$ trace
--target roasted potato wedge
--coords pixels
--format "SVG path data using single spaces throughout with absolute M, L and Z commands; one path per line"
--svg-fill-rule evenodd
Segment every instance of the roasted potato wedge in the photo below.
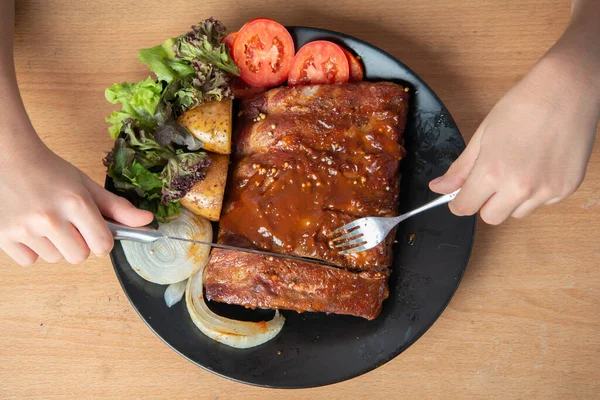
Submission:
M 203 142 L 203 148 L 207 151 L 223 154 L 231 154 L 232 116 L 232 100 L 224 100 L 220 101 L 212 101 L 201 105 L 185 112 L 177 120 L 190 131 L 195 137 Z
M 205 179 L 195 184 L 189 192 L 180 201 L 181 205 L 193 213 L 212 221 L 218 221 L 220 217 L 224 195 L 225 186 L 227 177 L 229 161 L 229 155 L 209 153 L 212 162 L 208 168 Z

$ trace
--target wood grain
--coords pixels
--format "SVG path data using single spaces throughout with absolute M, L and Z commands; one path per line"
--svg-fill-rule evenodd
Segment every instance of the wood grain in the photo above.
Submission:
M 600 153 L 597 143 L 583 186 L 574 196 L 556 206 L 543 208 L 527 219 L 511 221 L 499 227 L 479 225 L 474 252 L 464 280 L 447 310 L 433 327 L 404 354 L 369 374 L 342 383 L 318 389 L 286 391 L 255 388 L 217 377 L 189 363 L 165 346 L 141 321 L 121 291 L 108 258 L 93 258 L 81 266 L 39 263 L 29 268 L 19 267 L 0 254 L 0 398 L 107 398 L 286 399 L 411 398 L 597 398 L 600 379 Z M 252 17 L 267 16 L 289 25 L 309 25 L 341 31 L 376 44 L 402 60 L 423 77 L 442 98 L 468 139 L 493 105 L 557 39 L 568 22 L 569 0 L 494 0 L 318 1 L 287 2 L 266 0 L 118 2 L 82 0 L 58 1 L 17 1 L 16 64 L 24 101 L 38 133 L 51 148 L 102 183 L 104 172 L 100 159 L 111 144 L 103 119 L 112 107 L 104 101 L 103 89 L 116 81 L 137 80 L 149 73 L 137 60 L 136 50 L 154 45 L 185 30 L 191 24 L 212 14 L 234 29 Z

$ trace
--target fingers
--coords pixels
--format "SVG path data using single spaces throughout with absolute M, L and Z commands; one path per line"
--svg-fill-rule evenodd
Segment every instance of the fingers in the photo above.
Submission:
M 20 265 L 31 265 L 37 260 L 38 256 L 49 262 L 58 262 L 63 259 L 72 264 L 81 263 L 87 259 L 91 251 L 98 255 L 104 255 L 110 252 L 114 244 L 114 240 L 101 214 L 130 226 L 148 225 L 153 219 L 152 213 L 143 210 L 139 210 L 126 200 L 105 190 L 83 175 L 85 189 L 73 192 L 69 195 L 62 194 L 58 208 L 49 207 L 45 210 L 32 214 L 30 219 L 16 230 L 11 241 L 0 247 Z
M 516 208 L 512 214 L 512 217 L 517 218 L 523 218 L 531 214 L 534 210 L 543 205 L 548 205 L 553 204 L 561 200 L 561 197 L 557 197 L 547 192 L 542 190 L 537 192 L 535 196 L 525 201 Z
M 98 208 L 101 214 L 116 221 L 132 227 L 142 226 L 150 224 L 153 220 L 153 214 L 149 211 L 137 209 L 129 201 L 106 190 L 94 182 L 87 178 L 85 184 Z
M 64 259 L 73 264 L 80 263 L 86 260 L 90 251 L 86 243 L 76 228 L 63 215 L 50 212 L 39 212 L 33 215 L 30 221 L 22 225 L 6 237 L 11 237 L 11 241 L 5 243 L 1 246 L 5 252 L 21 265 L 31 265 L 40 257 L 48 262 L 55 263 Z
M 65 220 L 65 223 L 57 229 L 53 230 L 47 238 L 51 241 L 64 257 L 66 261 L 72 264 L 76 264 L 81 263 L 89 257 L 90 250 L 84 239 L 77 229 L 72 224 Z
M 496 187 L 485 170 L 476 166 L 462 186 L 461 191 L 453 201 L 449 203 L 449 207 L 452 213 L 458 216 L 464 216 L 473 215 L 479 211 L 484 204 L 493 196 L 496 191 Z
M 560 196 L 559 197 L 555 197 L 550 199 L 544 203 L 546 205 L 550 205 L 555 204 L 561 201 L 564 197 Z
M 479 154 L 480 146 L 480 139 L 484 129 L 480 127 L 473 137 L 469 144 L 460 156 L 450 167 L 444 175 L 435 179 L 430 182 L 430 189 L 436 193 L 447 194 L 461 188 L 469 176 L 474 166 Z
M 56 263 L 63 260 L 64 257 L 49 239 L 45 237 L 31 237 L 25 241 L 25 245 L 47 262 L 52 263 Z
M 74 203 L 69 211 L 69 219 L 82 237 L 87 245 L 90 251 L 99 256 L 105 256 L 111 251 L 114 244 L 114 239 L 109 229 L 91 195 L 84 197 L 81 202 Z
M 507 185 L 499 190 L 493 195 L 489 199 L 483 206 L 480 211 L 480 215 L 483 221 L 491 225 L 498 225 L 502 223 L 512 216 L 514 218 L 523 218 L 529 215 L 536 209 L 544 204 L 548 204 L 551 197 L 546 191 L 542 190 L 532 193 L 526 190 L 519 191 L 518 189 Z
M 485 128 L 482 124 L 465 150 L 444 175 L 430 182 L 431 190 L 438 193 L 450 193 L 461 188 L 461 192 L 449 205 L 451 212 L 458 216 L 473 215 L 479 211 L 482 219 L 487 223 L 493 225 L 498 225 L 511 216 L 521 218 L 531 213 L 536 208 L 545 203 L 550 204 L 557 202 L 561 198 L 552 198 L 539 195 L 533 196 L 532 191 L 523 185 L 512 185 L 504 180 L 508 179 L 496 170 L 490 169 L 490 162 L 478 162 L 481 140 Z
M 95 207 L 88 211 L 88 212 L 72 216 L 71 220 L 73 224 L 82 236 L 90 251 L 99 256 L 105 256 L 112 250 L 114 243 L 113 237 L 98 210 Z
M 514 193 L 508 190 L 501 190 L 489 198 L 489 199 L 483 206 L 480 211 L 480 215 L 483 221 L 491 225 L 498 225 L 502 223 L 511 216 L 514 212 L 521 204 L 524 204 L 529 201 L 521 197 L 516 197 Z
M 544 200 L 532 199 L 528 199 L 521 204 L 515 209 L 511 215 L 515 218 L 523 218 L 527 216 L 532 213 L 535 209 L 544 204 Z
M 28 247 L 21 243 L 13 243 L 6 243 L 2 245 L 2 249 L 14 260 L 21 266 L 29 266 L 33 264 L 38 259 L 38 255 Z

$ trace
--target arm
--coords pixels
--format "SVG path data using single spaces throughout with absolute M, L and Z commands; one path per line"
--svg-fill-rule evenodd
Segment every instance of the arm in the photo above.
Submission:
M 472 215 L 478 211 L 485 222 L 498 225 L 510 216 L 522 218 L 541 205 L 556 203 L 576 191 L 583 179 L 596 135 L 597 124 L 600 116 L 600 36 L 600 2 L 595 0 L 573 0 L 571 22 L 561 38 L 536 64 L 525 77 L 500 100 L 484 120 L 461 156 L 455 161 L 446 174 L 430 183 L 431 189 L 439 193 L 449 193 L 461 187 L 461 192 L 449 206 L 455 215 Z
M 21 265 L 29 265 L 36 261 L 38 256 L 50 262 L 57 262 L 64 259 L 72 263 L 83 262 L 91 251 L 102 256 L 111 250 L 113 243 L 112 237 L 102 218 L 102 214 L 128 225 L 137 226 L 152 222 L 152 214 L 135 208 L 127 201 L 106 191 L 83 173 L 48 149 L 37 135 L 29 120 L 21 99 L 17 85 L 13 61 L 13 49 L 14 1 L 0 0 L 0 94 L 0 183 L 0 247 Z

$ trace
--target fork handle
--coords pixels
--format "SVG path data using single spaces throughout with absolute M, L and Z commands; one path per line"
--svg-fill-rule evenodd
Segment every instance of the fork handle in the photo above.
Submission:
M 109 219 L 108 218 L 104 218 L 115 240 L 128 240 L 143 243 L 150 243 L 156 241 L 165 237 L 165 235 L 149 226 L 139 227 L 130 227 Z
M 426 204 L 422 206 L 411 211 L 401 215 L 401 216 L 397 217 L 398 223 L 406 219 L 422 212 L 438 206 L 444 204 L 448 203 L 451 201 L 457 196 L 461 189 L 459 189 L 454 192 L 441 196 Z

